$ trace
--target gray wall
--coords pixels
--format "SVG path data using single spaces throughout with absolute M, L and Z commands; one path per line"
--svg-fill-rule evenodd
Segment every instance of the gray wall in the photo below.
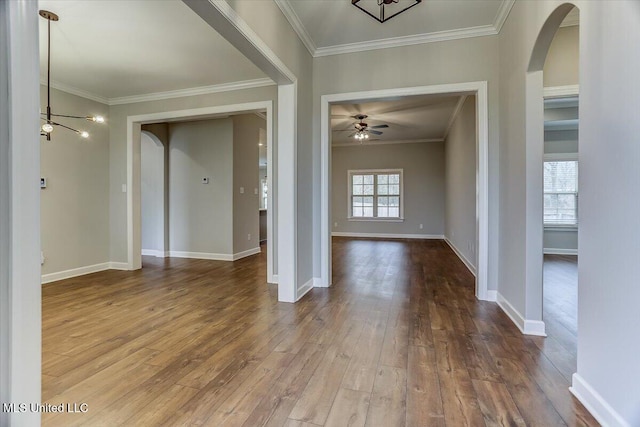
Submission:
M 266 121 L 253 114 L 246 114 L 233 117 L 233 245 L 233 253 L 238 253 L 259 247 L 260 234 L 259 229 L 259 173 L 258 169 L 260 129 L 266 129 Z M 244 188 L 244 193 L 240 192 L 240 187 Z
M 578 274 L 580 286 L 578 310 L 578 365 L 574 383 L 592 407 L 598 409 L 610 425 L 640 425 L 638 394 L 629 392 L 636 389 L 640 379 L 640 366 L 637 362 L 640 344 L 635 328 L 640 322 L 640 312 L 637 308 L 640 292 L 635 278 L 640 277 L 640 227 L 636 226 L 640 213 L 638 191 L 640 179 L 640 145 L 636 142 L 640 131 L 640 122 L 637 117 L 640 106 L 637 78 L 640 73 L 640 56 L 636 54 L 640 39 L 640 3 L 635 1 L 618 1 L 612 2 L 580 1 L 580 87 L 580 214 L 579 245 L 580 267 Z M 500 34 L 500 140 L 501 144 L 500 273 L 500 292 L 520 313 L 525 313 L 528 299 L 525 275 L 526 241 L 521 237 L 527 213 L 526 187 L 526 116 L 525 99 L 527 70 L 535 42 L 545 21 L 563 1 L 533 2 L 516 1 Z
M 579 76 L 579 26 L 559 27 L 550 46 L 544 66 L 543 82 L 545 87 L 552 87 L 570 85 L 577 85 Z
M 43 139 L 41 143 L 41 175 L 47 178 L 48 186 L 41 191 L 41 218 L 42 250 L 46 259 L 42 269 L 42 275 L 109 262 L 109 124 L 110 120 L 108 106 L 97 102 L 52 89 L 51 102 L 55 113 L 77 115 L 103 115 L 107 123 L 103 125 L 77 119 L 56 118 L 60 123 L 88 131 L 91 137 L 85 140 L 73 132 L 56 127 L 49 142 Z M 43 112 L 46 106 L 46 86 L 40 86 L 41 106 Z
M 169 241 L 171 251 L 177 251 L 216 254 L 233 254 L 233 196 L 232 192 L 233 174 L 233 119 L 220 119 L 177 123 L 172 123 L 169 127 L 170 170 L 169 177 L 170 206 L 169 223 L 170 236 Z M 209 177 L 209 184 L 201 184 L 204 177 Z
M 446 174 L 445 223 L 445 235 L 450 242 L 474 269 L 477 267 L 477 252 L 476 181 L 476 147 L 477 143 L 476 120 L 476 96 L 468 96 L 464 104 L 453 123 L 445 142 Z
M 332 232 L 388 234 L 417 234 L 442 236 L 444 232 L 444 144 L 440 142 L 427 143 L 372 145 L 360 145 L 349 147 L 332 147 Z M 362 221 L 348 221 L 348 173 L 349 169 L 403 169 L 404 191 L 404 222 Z M 423 229 L 419 229 L 419 224 L 423 224 Z M 338 226 L 333 226 L 336 221 Z
M 144 131 L 141 134 L 141 214 L 142 218 L 141 227 L 142 249 L 164 252 L 169 248 L 165 248 L 165 208 L 168 204 L 165 201 L 165 149 L 165 145 L 154 135 Z
M 488 81 L 489 151 L 489 235 L 497 236 L 499 224 L 499 178 L 500 174 L 499 155 L 499 67 L 498 36 L 489 36 L 415 45 L 315 58 L 313 63 L 314 89 L 314 143 L 313 164 L 314 180 L 317 184 L 314 188 L 314 203 L 320 207 L 321 166 L 320 161 L 320 96 L 326 94 L 347 93 L 357 91 L 480 81 Z M 491 239 L 489 248 L 488 289 L 496 289 L 498 285 L 498 239 Z M 314 209 L 314 240 L 320 242 L 320 209 Z M 316 276 L 320 275 L 320 251 L 316 251 L 314 259 Z

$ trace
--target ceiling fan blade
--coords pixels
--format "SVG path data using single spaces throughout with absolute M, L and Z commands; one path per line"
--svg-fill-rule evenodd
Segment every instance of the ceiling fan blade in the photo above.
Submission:
M 373 130 L 369 130 L 368 132 L 375 135 L 381 135 L 384 133 L 382 132 Z
M 386 124 L 382 124 L 382 125 L 369 126 L 370 129 L 387 128 L 390 127 Z
M 352 115 L 344 114 L 332 114 L 331 117 L 332 119 L 343 118 L 348 118 L 350 119 L 354 117 Z

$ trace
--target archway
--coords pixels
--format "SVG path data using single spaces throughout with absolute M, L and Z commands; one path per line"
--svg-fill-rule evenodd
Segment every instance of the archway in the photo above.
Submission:
M 529 323 L 536 325 L 535 330 L 529 331 L 533 334 L 545 336 L 545 326 L 542 319 L 543 307 L 543 212 L 543 172 L 544 150 L 544 96 L 543 69 L 551 44 L 562 22 L 575 6 L 571 3 L 564 3 L 556 8 L 549 16 L 543 25 L 534 44 L 526 75 L 525 123 L 526 139 L 526 198 L 527 206 L 525 222 L 526 241 L 525 312 L 525 317 Z

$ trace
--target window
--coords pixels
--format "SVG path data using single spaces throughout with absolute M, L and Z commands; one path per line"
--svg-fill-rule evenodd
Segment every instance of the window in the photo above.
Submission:
M 267 177 L 264 177 L 261 181 L 261 192 L 260 209 L 267 209 L 268 204 L 268 192 Z
M 402 219 L 402 170 L 356 170 L 349 172 L 349 217 L 353 219 L 366 219 L 397 220 Z
M 550 158 L 544 162 L 544 224 L 554 226 L 577 226 L 578 220 L 578 161 L 574 159 L 570 160 Z

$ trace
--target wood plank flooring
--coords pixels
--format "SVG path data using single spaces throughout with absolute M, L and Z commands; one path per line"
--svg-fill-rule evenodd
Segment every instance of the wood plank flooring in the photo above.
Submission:
M 231 263 L 200 260 L 144 258 L 144 269 L 134 272 L 107 271 L 43 286 L 43 401 L 49 403 L 88 403 L 88 413 L 43 413 L 44 426 L 377 426 L 549 426 L 598 425 L 568 391 L 569 381 L 544 350 L 544 338 L 523 336 L 495 304 L 474 299 L 473 278 L 443 241 L 366 240 L 333 238 L 334 284 L 330 289 L 314 289 L 297 304 L 277 303 L 277 287 L 265 284 L 265 253 Z
M 543 317 L 548 335 L 541 348 L 547 356 L 568 380 L 577 368 L 577 315 L 578 287 L 577 256 L 571 255 L 544 255 Z

